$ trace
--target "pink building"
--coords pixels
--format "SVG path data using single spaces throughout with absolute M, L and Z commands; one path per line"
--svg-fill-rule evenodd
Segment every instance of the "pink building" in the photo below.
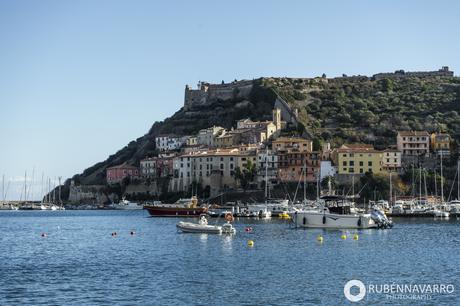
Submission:
M 108 183 L 116 183 L 121 181 L 126 177 L 138 178 L 139 176 L 139 171 L 137 167 L 131 166 L 125 163 L 123 164 L 107 168 L 106 173 L 107 184 Z

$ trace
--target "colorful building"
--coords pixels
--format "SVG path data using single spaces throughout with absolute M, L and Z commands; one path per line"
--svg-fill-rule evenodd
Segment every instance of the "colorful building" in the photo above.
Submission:
M 313 141 L 302 138 L 292 137 L 280 137 L 278 138 L 272 142 L 272 149 L 275 151 L 286 151 L 307 152 L 311 152 L 312 150 L 312 142 Z
M 119 165 L 107 168 L 106 171 L 106 179 L 109 184 L 121 182 L 124 178 L 128 177 L 133 178 L 138 178 L 139 176 L 139 169 L 136 167 L 124 163 L 124 164 Z
M 431 142 L 431 147 L 432 151 L 438 155 L 449 156 L 450 154 L 450 148 L 451 138 L 449 134 L 445 133 L 432 133 L 430 137 L 431 139 L 430 144 Z
M 153 177 L 155 178 L 172 176 L 173 172 L 173 159 L 176 154 L 169 154 L 171 155 L 164 154 L 160 154 L 158 157 L 146 158 L 140 161 L 140 172 L 143 177 Z
M 278 158 L 279 162 L 278 167 L 278 177 L 281 182 L 298 182 L 299 180 L 303 180 L 306 174 L 306 181 L 310 183 L 312 182 L 316 182 L 319 175 L 321 156 L 321 152 L 311 152 L 305 151 L 301 152 L 291 151 L 278 152 Z
M 397 150 L 401 151 L 403 156 L 428 156 L 429 152 L 430 142 L 430 135 L 425 131 L 399 131 L 397 135 Z
M 375 174 L 381 173 L 383 170 L 382 160 L 383 156 L 383 152 L 375 149 L 371 145 L 359 144 L 347 144 L 341 146 L 336 152 L 336 162 L 338 174 L 363 174 L 367 172 L 371 172 Z

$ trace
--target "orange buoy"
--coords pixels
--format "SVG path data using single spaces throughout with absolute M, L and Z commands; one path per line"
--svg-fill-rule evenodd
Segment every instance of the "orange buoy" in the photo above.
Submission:
M 230 213 L 226 213 L 225 216 L 225 220 L 229 222 L 232 222 L 234 219 L 233 215 Z

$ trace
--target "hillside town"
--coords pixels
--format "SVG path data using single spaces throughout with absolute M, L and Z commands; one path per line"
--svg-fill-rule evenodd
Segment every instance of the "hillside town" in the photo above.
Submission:
M 349 183 L 368 173 L 375 175 L 391 173 L 395 176 L 401 174 L 403 170 L 423 163 L 428 169 L 433 162 L 450 156 L 452 140 L 449 134 L 441 132 L 415 131 L 398 131 L 393 145 L 380 151 L 369 144 L 349 143 L 333 148 L 330 143 L 314 144 L 313 140 L 298 136 L 286 135 L 285 130 L 290 124 L 282 120 L 282 111 L 276 107 L 272 113 L 273 117 L 271 121 L 253 121 L 247 118 L 235 122 L 235 126 L 229 130 L 219 126 L 213 126 L 201 130 L 195 135 L 184 136 L 168 135 L 160 135 L 155 138 L 157 152 L 156 156 L 147 156 L 137 165 L 121 164 L 106 169 L 107 184 L 112 185 L 131 180 L 150 181 L 166 179 L 168 192 L 188 192 L 198 185 L 207 192 L 208 197 L 214 197 L 226 192 L 244 189 L 263 189 L 266 183 L 272 187 L 285 183 L 303 183 L 315 185 L 331 176 L 336 182 Z

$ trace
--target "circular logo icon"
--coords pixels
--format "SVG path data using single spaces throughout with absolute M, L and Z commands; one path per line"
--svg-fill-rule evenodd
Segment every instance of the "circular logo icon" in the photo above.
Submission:
M 366 288 L 363 282 L 359 280 L 350 280 L 345 284 L 344 289 L 344 294 L 347 299 L 352 302 L 357 302 L 363 299 L 366 293 Z M 356 294 L 351 294 L 351 288 L 356 287 L 357 287 L 360 291 Z

